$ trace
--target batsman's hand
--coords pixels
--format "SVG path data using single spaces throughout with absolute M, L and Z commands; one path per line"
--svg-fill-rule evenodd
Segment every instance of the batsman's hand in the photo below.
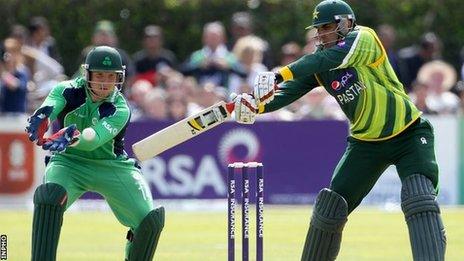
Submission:
M 242 124 L 253 124 L 255 121 L 256 115 L 258 111 L 258 107 L 255 99 L 252 95 L 245 93 L 240 94 L 238 95 L 232 92 L 231 97 L 232 101 L 234 101 L 235 105 L 234 109 L 235 117 L 236 122 Z
M 266 104 L 270 102 L 274 99 L 274 95 L 276 87 L 276 81 L 275 83 L 276 75 L 272 72 L 260 72 L 256 77 L 254 83 L 254 87 L 253 94 L 256 100 L 257 100 L 257 104 L 263 103 Z
M 80 134 L 79 130 L 77 130 L 77 125 L 73 124 L 60 130 L 54 134 L 50 137 L 45 139 L 45 141 L 42 147 L 44 150 L 48 150 L 52 152 L 62 152 L 69 146 L 76 145 Z
M 44 139 L 44 135 L 47 131 L 49 126 L 49 117 L 53 110 L 53 106 L 44 106 L 35 111 L 33 115 L 28 118 L 28 124 L 25 129 L 28 134 L 30 141 L 36 141 L 39 146 L 43 145 Z

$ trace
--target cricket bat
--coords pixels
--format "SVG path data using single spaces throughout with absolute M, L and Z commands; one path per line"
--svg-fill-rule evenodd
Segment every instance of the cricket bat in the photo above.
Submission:
M 133 144 L 132 149 L 136 157 L 141 161 L 149 159 L 173 147 L 213 128 L 224 122 L 231 117 L 231 113 L 234 109 L 234 103 L 228 103 L 221 101 L 197 113 L 163 129 Z

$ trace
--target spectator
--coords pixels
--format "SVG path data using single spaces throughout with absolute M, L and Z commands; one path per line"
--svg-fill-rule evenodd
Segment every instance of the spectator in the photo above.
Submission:
M 135 81 L 130 90 L 130 98 L 129 105 L 131 109 L 131 121 L 135 121 L 142 117 L 144 113 L 143 109 L 144 101 L 145 98 L 150 92 L 153 88 L 153 86 L 150 82 L 146 80 L 141 79 L 136 81 Z
M 399 65 L 399 61 L 398 55 L 394 47 L 396 39 L 396 32 L 393 26 L 392 26 L 388 24 L 381 24 L 377 29 L 378 36 L 382 43 L 387 53 L 388 58 L 393 69 L 397 75 L 401 78 Z
M 300 99 L 299 109 L 297 106 L 294 110 L 296 119 L 330 119 L 345 120 L 346 118 L 342 111 L 338 105 L 334 97 L 330 96 L 324 88 L 320 87 L 317 87 Z
M 182 97 L 168 97 L 167 101 L 168 119 L 175 121 L 178 121 L 183 119 L 187 117 L 188 113 L 188 102 L 187 98 L 184 96 Z
M 305 46 L 303 48 L 303 53 L 306 54 L 311 54 L 315 52 L 318 46 L 317 30 L 315 29 L 311 29 L 307 31 L 305 39 L 306 37 L 306 42 Z
M 198 105 L 197 110 L 206 108 L 212 105 L 221 100 L 226 100 L 227 98 L 227 94 L 223 87 L 219 87 L 215 85 L 212 83 L 206 83 L 199 88 L 197 94 L 196 92 L 194 103 Z
M 417 108 L 425 114 L 431 115 L 435 115 L 439 113 L 438 112 L 429 107 L 430 97 L 429 99 L 430 93 L 430 89 L 428 85 L 417 80 L 412 83 L 412 91 L 409 95 L 416 106 Z
M 464 80 L 464 47 L 462 47 L 460 51 L 460 58 L 461 64 L 460 79 Z
M 28 111 L 31 112 L 35 110 L 44 100 L 52 88 L 56 86 L 59 82 L 63 81 L 67 78 L 64 72 L 64 67 L 55 59 L 60 57 L 55 53 L 53 45 L 37 44 L 40 40 L 44 38 L 44 32 L 48 32 L 48 29 L 44 29 L 41 27 L 31 26 L 31 41 L 27 44 L 22 46 L 21 50 L 24 56 L 30 77 L 29 91 L 27 95 L 28 105 Z M 47 38 L 51 39 L 53 38 L 49 37 Z
M 281 47 L 281 57 L 279 66 L 278 66 L 272 70 L 277 70 L 282 66 L 289 64 L 294 61 L 295 61 L 303 55 L 301 47 L 298 43 L 292 41 L 285 44 Z
M 418 72 L 422 65 L 434 59 L 437 59 L 441 57 L 441 42 L 437 35 L 431 32 L 428 32 L 422 36 L 419 47 L 415 45 L 408 47 L 404 48 L 399 51 L 400 63 L 399 62 L 400 70 L 400 76 L 406 92 L 411 92 L 411 83 L 416 79 Z
M 28 111 L 33 111 L 41 104 L 52 88 L 59 82 L 66 79 L 63 66 L 60 63 L 60 56 L 57 50 L 55 39 L 51 35 L 47 19 L 43 17 L 33 17 L 30 21 L 27 33 L 24 29 L 21 25 L 15 25 L 12 29 L 11 36 L 20 41 L 22 54 L 24 55 L 24 63 L 28 68 L 28 72 L 30 76 L 29 89 L 27 96 Z
M 247 12 L 237 12 L 232 15 L 231 22 L 231 29 L 230 27 L 231 38 L 227 44 L 228 50 L 233 50 L 236 43 L 240 38 L 247 36 L 254 36 L 262 42 L 263 48 L 263 59 L 262 63 L 268 68 L 272 68 L 274 64 L 270 47 L 269 43 L 265 40 L 259 37 L 254 34 L 254 25 L 253 18 L 251 14 Z
M 146 95 L 143 102 L 144 118 L 148 119 L 161 121 L 163 120 L 167 120 L 168 116 L 166 100 L 166 94 L 164 90 L 160 88 L 154 88 Z
M 453 93 L 449 91 L 456 83 L 457 79 L 457 74 L 454 68 L 450 64 L 437 60 L 424 64 L 420 69 L 417 78 L 419 82 L 426 84 L 429 88 L 429 92 L 427 98 L 427 107 L 439 114 L 456 114 L 459 108 L 459 98 Z
M 22 52 L 29 66 L 28 70 L 31 76 L 30 92 L 28 94 L 29 107 L 27 111 L 33 111 L 40 105 L 54 86 L 68 77 L 64 73 L 64 67 L 54 59 L 38 49 L 26 45 L 22 47 Z
M 91 49 L 96 46 L 100 46 L 104 45 L 112 47 L 117 49 L 121 56 L 122 60 L 124 66 L 126 66 L 125 73 L 126 79 L 123 88 L 123 93 L 127 92 L 126 86 L 131 86 L 133 82 L 134 70 L 134 66 L 130 57 L 126 51 L 118 47 L 118 38 L 114 26 L 112 22 L 107 20 L 100 20 L 96 25 L 91 40 L 91 44 L 83 49 L 79 58 L 77 68 L 80 68 L 80 65 L 84 62 L 86 56 Z M 79 70 L 76 74 L 80 74 Z
M 10 27 L 10 33 L 8 37 L 16 40 L 19 44 L 22 55 L 22 61 L 23 67 L 28 79 L 27 85 L 26 100 L 26 113 L 36 108 L 29 98 L 31 94 L 31 90 L 35 86 L 31 80 L 32 76 L 32 72 L 31 72 L 30 68 L 33 68 L 34 59 L 26 55 L 25 54 L 24 49 L 29 40 L 29 32 L 28 28 L 21 24 L 15 24 Z M 4 47 L 2 42 L 1 47 L 1 59 L 3 64 L 3 55 L 5 52 Z M 1 93 L 0 98 L 1 100 Z M 1 108 L 0 111 L 1 113 Z
M 163 35 L 162 28 L 156 25 L 149 25 L 144 28 L 143 49 L 134 54 L 133 58 L 135 66 L 135 80 L 140 79 L 145 79 L 149 81 L 154 85 L 156 85 L 156 73 L 159 68 L 165 66 L 176 67 L 176 58 L 173 52 L 164 48 L 163 45 Z
M 463 116 L 464 114 L 464 81 L 459 81 L 457 84 L 455 89 L 457 94 L 460 99 L 460 103 L 459 110 L 458 112 L 460 116 Z
M 59 63 L 61 62 L 61 58 L 56 45 L 55 39 L 52 37 L 47 19 L 44 17 L 34 17 L 30 19 L 29 29 L 30 39 L 28 45 L 41 51 L 48 56 L 55 60 Z
M 26 46 L 29 39 L 29 33 L 28 29 L 24 26 L 20 24 L 14 24 L 10 29 L 10 33 L 9 37 L 17 40 L 18 42 L 21 47 L 21 52 L 23 52 L 23 50 L 24 46 Z M 29 68 L 32 68 L 34 60 L 30 57 L 27 56 L 23 53 L 24 63 L 26 67 L 29 77 L 30 78 L 32 74 Z M 2 45 L 2 53 L 4 52 L 3 47 Z
M 165 87 L 168 97 L 176 98 L 180 98 L 184 96 L 189 96 L 190 94 L 188 90 L 184 90 L 183 86 L 182 84 L 184 80 L 184 76 L 180 73 L 179 72 L 175 72 L 170 74 L 170 77 L 166 80 Z
M 246 77 L 246 74 L 237 59 L 232 53 L 228 51 L 225 45 L 225 35 L 224 26 L 219 22 L 212 22 L 206 24 L 203 29 L 203 48 L 194 52 L 189 59 L 184 65 L 182 70 L 183 74 L 192 75 L 196 78 L 200 85 L 210 82 L 217 86 L 228 87 L 229 80 L 229 76 L 233 73 Z
M 182 75 L 181 73 L 172 68 L 168 66 L 162 66 L 162 67 L 157 69 L 156 79 L 157 83 L 157 86 L 165 88 L 167 84 L 167 81 L 173 76 L 175 76 L 179 74 Z
M 264 47 L 262 41 L 255 36 L 250 35 L 240 38 L 234 46 L 233 52 L 243 67 L 243 68 L 247 74 L 247 78 L 243 79 L 243 78 L 236 75 L 232 76 L 229 88 L 229 92 L 239 93 L 243 87 L 241 85 L 245 84 L 251 87 L 254 83 L 255 78 L 259 72 L 263 72 L 268 70 L 266 66 L 262 63 Z
M 235 45 L 238 40 L 239 39 L 245 36 L 249 35 L 253 33 L 253 27 L 252 16 L 247 12 L 237 12 L 232 15 L 231 21 L 231 25 L 230 30 L 231 36 L 227 44 L 227 46 L 229 50 L 233 50 L 233 49 Z
M 14 24 L 10 29 L 10 37 L 11 37 L 19 41 L 20 45 L 22 46 L 26 44 L 29 38 L 29 33 L 28 29 L 24 26 L 20 24 Z
M 0 111 L 3 113 L 26 113 L 26 103 L 27 83 L 29 79 L 28 73 L 23 61 L 24 58 L 21 52 L 21 46 L 19 41 L 13 38 L 6 38 L 3 44 L 4 48 L 4 52 L 1 57 L 2 61 L 0 65 L 0 89 L 1 93 L 0 98 Z
M 188 105 L 187 106 L 187 115 L 192 115 L 202 109 L 201 108 L 200 105 L 197 104 L 196 99 L 198 97 L 198 93 L 202 91 L 194 77 L 184 77 L 181 85 L 181 89 L 184 94 L 187 98 Z

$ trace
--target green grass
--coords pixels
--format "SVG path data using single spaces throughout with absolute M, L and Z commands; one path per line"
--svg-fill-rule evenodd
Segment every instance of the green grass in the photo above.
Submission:
M 386 212 L 371 208 L 360 208 L 351 215 L 344 231 L 342 246 L 338 260 L 412 260 L 406 226 L 401 212 Z M 155 260 L 226 260 L 227 249 L 226 230 L 226 212 L 191 212 L 167 211 L 165 231 L 162 233 Z M 58 260 L 123 260 L 126 229 L 118 223 L 112 213 L 102 212 L 68 212 L 65 217 L 58 252 Z M 304 207 L 265 207 L 265 260 L 299 260 L 309 220 L 310 210 Z M 32 213 L 24 211 L 0 211 L 0 234 L 8 234 L 8 260 L 30 260 L 30 233 Z M 464 208 L 446 208 L 442 211 L 447 233 L 448 243 L 446 260 L 461 260 L 464 255 Z M 254 258 L 254 215 L 252 215 L 251 225 L 250 255 Z M 237 256 L 240 257 L 240 218 L 237 212 Z

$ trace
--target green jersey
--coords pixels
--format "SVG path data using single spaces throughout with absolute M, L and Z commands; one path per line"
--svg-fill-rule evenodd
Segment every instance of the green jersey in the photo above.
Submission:
M 317 86 L 323 86 L 337 101 L 349 120 L 351 135 L 357 139 L 369 141 L 385 140 L 395 136 L 403 131 L 418 118 L 421 114 L 404 91 L 403 85 L 398 79 L 387 58 L 386 52 L 374 30 L 363 26 L 356 26 L 344 39 L 331 48 L 317 50 L 314 54 L 307 55 L 279 70 L 284 80 L 271 103 L 260 107 L 260 112 L 266 112 L 275 110 L 287 105 L 296 100 Z
M 50 121 L 57 120 L 61 128 L 68 126 L 75 123 L 78 129 L 81 133 L 86 127 L 91 127 L 95 130 L 96 134 L 95 138 L 90 141 L 80 138 L 76 146 L 69 147 L 62 154 L 69 155 L 69 154 L 89 159 L 100 159 L 104 160 L 121 159 L 127 159 L 127 155 L 124 150 L 123 146 L 124 134 L 130 118 L 130 110 L 125 99 L 121 93 L 116 89 L 108 98 L 98 102 L 93 102 L 90 95 L 89 91 L 86 87 L 87 83 L 83 78 L 77 78 L 73 80 L 63 82 L 54 87 L 41 106 L 53 106 L 53 111 L 50 117 Z

